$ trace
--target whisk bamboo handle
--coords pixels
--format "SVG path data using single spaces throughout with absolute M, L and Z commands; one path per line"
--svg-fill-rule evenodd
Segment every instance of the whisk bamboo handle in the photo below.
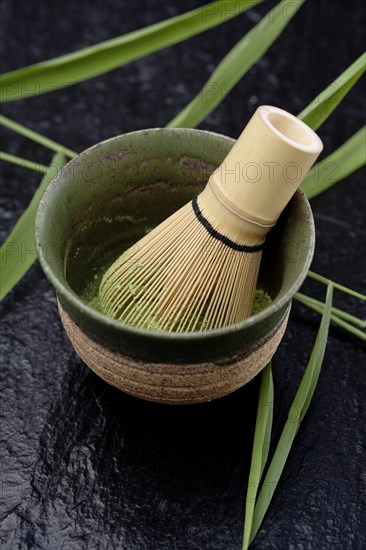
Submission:
M 250 121 L 221 165 L 211 176 L 205 192 L 208 197 L 211 193 L 235 217 L 246 225 L 250 222 L 253 231 L 260 235 L 265 235 L 276 222 L 280 214 L 299 186 L 323 148 L 321 140 L 313 130 L 294 116 L 279 108 L 265 105 L 258 108 Z

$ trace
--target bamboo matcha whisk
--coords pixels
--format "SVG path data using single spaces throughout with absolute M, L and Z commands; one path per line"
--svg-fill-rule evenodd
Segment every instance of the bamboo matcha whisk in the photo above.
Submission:
M 265 237 L 300 184 L 323 148 L 321 140 L 309 127 L 292 115 L 276 107 L 260 106 L 223 162 L 211 176 L 204 190 L 195 198 L 163 222 L 117 259 L 104 275 L 99 292 L 102 311 L 112 317 L 133 325 L 169 331 L 184 331 L 207 330 L 232 324 L 250 315 Z

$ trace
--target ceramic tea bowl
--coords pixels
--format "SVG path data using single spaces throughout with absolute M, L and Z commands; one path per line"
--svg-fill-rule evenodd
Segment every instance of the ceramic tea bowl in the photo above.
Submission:
M 301 190 L 297 191 L 267 239 L 260 270 L 259 285 L 271 295 L 272 303 L 260 312 L 234 325 L 204 332 L 174 333 L 133 327 L 105 316 L 98 308 L 97 293 L 102 274 L 125 249 L 201 191 L 214 169 L 222 162 L 235 142 L 230 138 L 210 132 L 187 129 L 151 129 L 118 136 L 93 146 L 68 163 L 50 183 L 39 205 L 35 229 L 37 252 L 43 270 L 56 290 L 61 320 L 76 352 L 91 369 L 107 382 L 132 395 L 159 403 L 185 404 L 209 401 L 234 391 L 252 379 L 268 362 L 275 352 L 285 331 L 292 298 L 303 282 L 311 262 L 314 248 L 314 223 L 309 203 Z

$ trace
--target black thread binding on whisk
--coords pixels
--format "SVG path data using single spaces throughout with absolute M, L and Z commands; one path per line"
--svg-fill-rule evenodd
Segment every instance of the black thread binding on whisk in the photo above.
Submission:
M 213 228 L 209 221 L 204 217 L 198 205 L 197 197 L 192 199 L 192 206 L 195 214 L 197 218 L 209 233 L 212 237 L 222 242 L 227 246 L 237 251 L 249 253 L 253 253 L 262 250 L 264 246 L 264 242 L 258 245 L 241 245 L 223 235 L 219 232 Z

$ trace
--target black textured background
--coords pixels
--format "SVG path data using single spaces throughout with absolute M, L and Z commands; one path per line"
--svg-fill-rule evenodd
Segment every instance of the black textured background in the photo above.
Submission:
M 231 396 L 208 404 L 181 408 L 144 403 L 108 386 L 89 371 L 73 351 L 59 322 L 53 290 L 36 263 L 1 306 L 2 409 L 1 536 L 2 549 L 17 549 L 240 550 L 245 496 L 258 392 L 258 378 Z M 366 383 L 364 346 L 356 339 L 332 327 L 323 369 L 314 399 L 296 439 L 274 499 L 253 549 L 362 549 L 366 547 L 365 514 L 365 405 Z M 58 92 L 7 104 L 2 113 L 78 151 L 108 137 L 137 129 L 165 125 L 198 91 L 220 59 L 274 3 L 269 2 L 201 35 L 85 83 Z M 307 1 L 278 41 L 201 127 L 236 137 L 259 103 L 274 103 L 296 114 L 361 53 L 365 12 L 362 1 Z M 151 0 L 43 1 L 2 1 L 2 71 L 7 71 L 108 39 L 201 5 L 199 0 L 160 2 Z M 365 290 L 364 174 L 359 172 L 312 202 L 317 227 L 317 245 L 313 269 L 357 289 Z M 274 444 L 278 437 L 311 350 L 320 318 L 294 303 L 288 330 L 274 361 L 275 395 Z M 1 236 L 4 240 L 40 182 L 38 174 L 3 164 L 0 202 Z M 365 116 L 361 82 L 320 130 L 327 155 L 359 129 Z M 51 152 L 9 131 L 3 130 L 3 150 L 48 164 Z M 336 292 L 334 303 L 364 318 L 363 304 Z M 322 299 L 326 290 L 320 284 L 306 282 L 306 289 Z

